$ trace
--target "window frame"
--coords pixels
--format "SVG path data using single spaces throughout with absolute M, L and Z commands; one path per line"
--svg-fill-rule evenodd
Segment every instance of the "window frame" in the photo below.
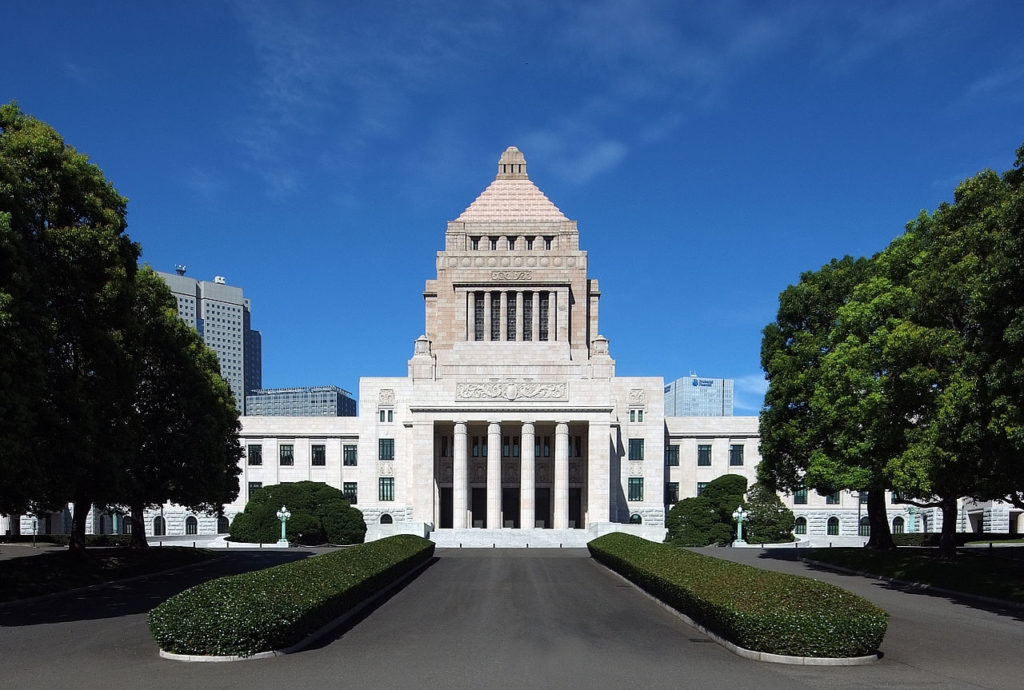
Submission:
M 350 467 L 358 466 L 358 448 L 357 444 L 343 444 L 343 466 Z
M 382 461 L 390 460 L 394 460 L 394 438 L 378 438 L 378 459 Z
M 247 444 L 246 448 L 247 464 L 249 466 L 262 466 L 263 462 L 262 449 L 262 444 Z M 253 455 L 253 451 L 255 451 L 255 456 Z
M 288 444 L 279 444 L 278 448 L 279 450 L 279 466 L 294 466 L 294 443 L 290 443 Z
M 712 455 L 713 453 L 712 444 L 697 444 L 697 467 L 708 467 L 712 466 L 713 459 Z
M 322 467 L 326 466 L 326 444 L 311 444 L 310 453 L 310 464 L 314 467 Z
M 644 484 L 643 477 L 629 477 L 627 483 L 627 501 L 632 502 L 642 502 L 644 499 Z
M 679 467 L 679 452 L 680 448 L 679 444 L 667 444 L 665 450 L 665 461 L 667 467 Z
M 729 454 L 730 452 L 729 463 L 731 467 L 739 467 L 744 466 L 744 444 L 730 444 Z
M 378 483 L 378 500 L 381 502 L 394 502 L 394 477 L 380 477 Z
M 631 461 L 644 461 L 644 438 L 630 438 L 628 441 L 628 459 Z

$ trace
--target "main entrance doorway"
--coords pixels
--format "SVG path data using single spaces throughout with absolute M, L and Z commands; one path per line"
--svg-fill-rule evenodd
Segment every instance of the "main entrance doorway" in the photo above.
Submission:
M 535 489 L 535 527 L 548 529 L 552 528 L 551 513 L 551 489 L 548 487 L 539 487 Z
M 502 526 L 506 528 L 520 528 L 520 489 L 517 487 L 504 487 L 502 490 L 502 509 L 503 513 L 502 522 Z

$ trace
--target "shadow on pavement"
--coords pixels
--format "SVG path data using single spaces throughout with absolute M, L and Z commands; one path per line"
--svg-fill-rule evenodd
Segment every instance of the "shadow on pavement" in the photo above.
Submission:
M 202 563 L 171 573 L 157 573 L 138 580 L 115 582 L 90 589 L 51 595 L 40 600 L 8 603 L 0 607 L 0 626 L 13 627 L 119 617 L 147 612 L 171 596 L 210 579 L 269 567 L 306 558 L 312 552 L 290 549 L 278 551 L 252 551 L 225 553 L 225 557 Z

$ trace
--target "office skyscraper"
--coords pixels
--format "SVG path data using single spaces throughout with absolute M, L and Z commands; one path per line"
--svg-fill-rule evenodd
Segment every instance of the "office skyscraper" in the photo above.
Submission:
M 665 416 L 733 416 L 733 399 L 734 379 L 705 378 L 692 374 L 674 381 L 665 386 Z
M 261 363 L 261 333 L 250 328 L 250 300 L 244 297 L 241 288 L 227 285 L 223 277 L 218 276 L 212 281 L 202 281 L 185 276 L 185 267 L 179 266 L 176 273 L 157 272 L 170 288 L 176 299 L 179 316 L 199 332 L 205 342 L 218 356 L 222 375 L 229 384 L 240 412 L 245 415 L 245 397 L 248 392 L 260 389 L 262 384 Z

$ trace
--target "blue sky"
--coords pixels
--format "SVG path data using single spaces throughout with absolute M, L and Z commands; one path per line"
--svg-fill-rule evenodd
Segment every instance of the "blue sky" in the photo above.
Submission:
M 1024 138 L 1024 2 L 655 2 L 629 1 L 387 2 L 36 2 L 6 1 L 0 98 L 51 124 L 98 165 L 129 201 L 129 232 L 143 247 L 143 260 L 164 271 L 181 262 L 198 279 L 223 275 L 253 300 L 253 325 L 262 331 L 264 386 L 335 384 L 357 393 L 359 376 L 405 375 L 414 339 L 424 331 L 422 293 L 451 221 L 492 181 L 500 151 L 512 144 L 524 151 L 532 180 L 579 226 L 581 245 L 602 288 L 601 327 L 621 375 L 683 376 L 689 372 L 737 379 L 737 413 L 757 413 L 765 383 L 759 367 L 760 330 L 774 318 L 779 291 L 837 255 L 869 255 L 883 248 L 918 212 L 950 199 L 957 182 L 984 168 L 1007 170 Z

